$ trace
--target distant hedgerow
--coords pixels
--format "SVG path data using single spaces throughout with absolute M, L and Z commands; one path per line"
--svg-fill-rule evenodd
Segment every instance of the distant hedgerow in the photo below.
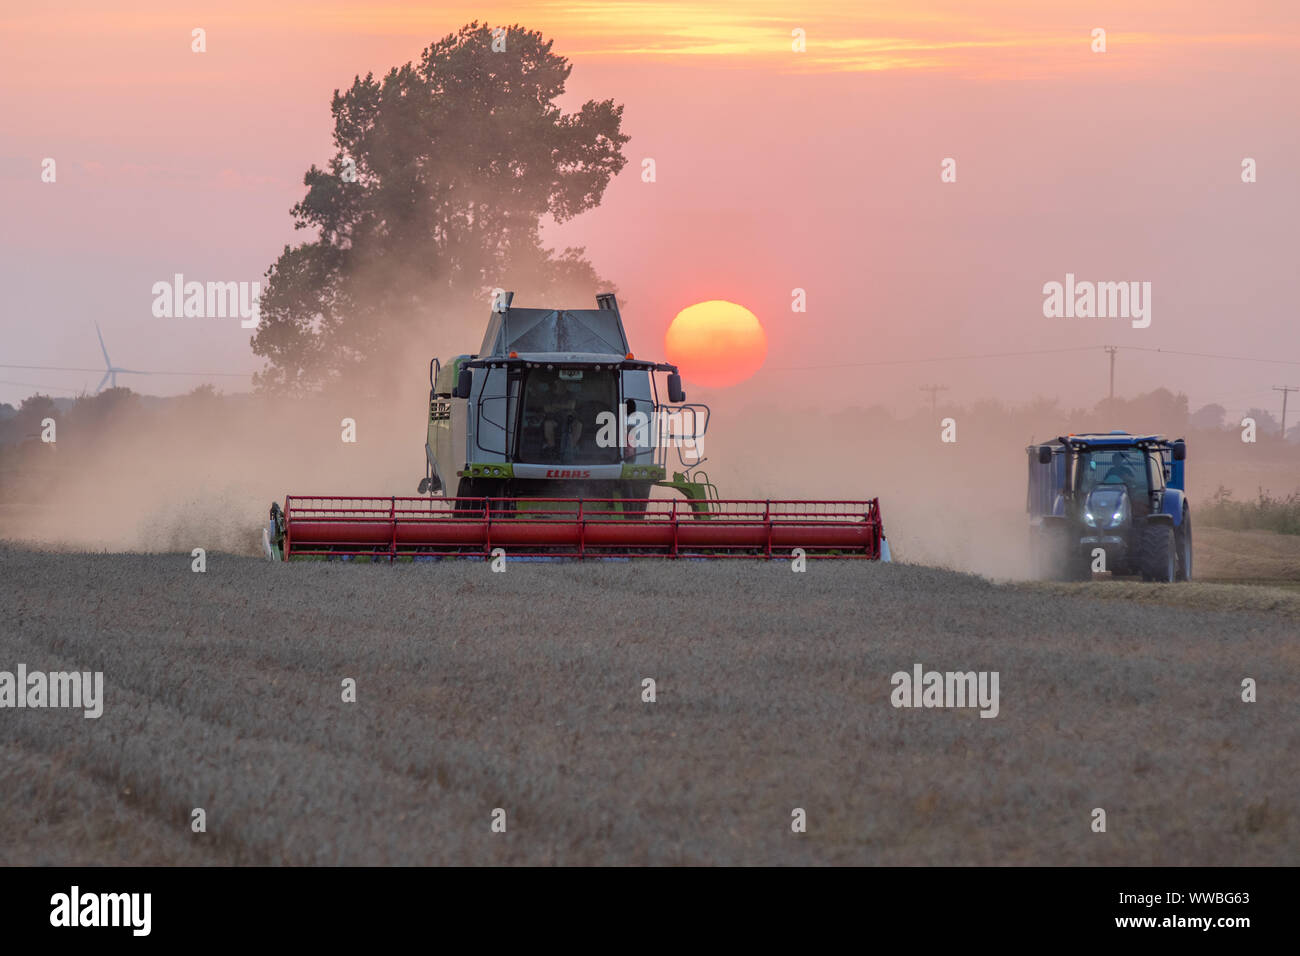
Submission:
M 1300 492 L 1294 492 L 1284 497 L 1275 497 L 1260 488 L 1255 502 L 1240 502 L 1232 500 L 1232 491 L 1220 485 L 1212 497 L 1209 504 L 1199 509 L 1198 519 L 1205 525 L 1233 530 L 1269 530 L 1286 534 L 1300 534 Z

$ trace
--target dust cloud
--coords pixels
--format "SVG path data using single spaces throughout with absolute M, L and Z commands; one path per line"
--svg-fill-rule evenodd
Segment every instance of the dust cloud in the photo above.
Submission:
M 249 395 L 228 396 L 192 395 L 166 404 L 150 403 L 136 395 L 104 393 L 99 416 L 75 407 L 61 424 L 53 446 L 29 443 L 17 453 L 21 460 L 5 468 L 0 498 L 0 538 L 55 548 L 99 551 L 188 551 L 198 547 L 241 554 L 258 554 L 270 504 L 290 494 L 359 495 L 413 495 L 424 472 L 424 437 L 428 393 L 426 361 L 422 379 L 418 363 L 409 388 L 402 388 L 396 401 L 331 396 L 314 399 L 279 399 Z M 355 421 L 356 443 L 344 442 L 344 418 Z
M 165 401 L 116 390 L 83 399 L 61 416 L 54 445 L 30 441 L 0 452 L 0 538 L 48 548 L 99 551 L 188 552 L 195 548 L 258 555 L 269 506 L 287 495 L 414 495 L 423 473 L 430 358 L 476 351 L 488 313 L 484 307 L 421 337 L 418 344 L 352 375 L 347 386 L 313 398 L 281 398 L 260 394 L 219 395 L 205 390 Z M 703 467 L 725 498 L 878 499 L 895 560 L 967 571 L 997 579 L 1026 577 L 1029 570 L 1025 493 L 1026 445 L 1070 431 L 1143 428 L 1182 435 L 1176 423 L 1063 409 L 1042 399 L 1018 406 L 985 403 L 898 419 L 882 408 L 791 406 L 728 391 L 691 396 L 713 404 Z M 1188 438 L 1192 507 L 1223 482 L 1249 497 L 1257 484 L 1290 491 L 1289 458 L 1270 465 L 1266 448 L 1246 459 L 1234 432 Z M 344 418 L 355 421 L 356 443 L 344 442 Z M 954 420 L 956 441 L 943 441 L 943 420 Z M 681 467 L 669 448 L 669 472 Z

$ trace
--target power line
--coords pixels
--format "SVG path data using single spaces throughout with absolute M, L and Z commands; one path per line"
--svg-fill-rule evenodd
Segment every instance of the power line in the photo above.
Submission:
M 920 364 L 938 362 L 959 361 L 1105 350 L 1122 349 L 1183 356 L 1300 366 L 1300 360 L 1289 360 L 1184 351 L 1152 347 L 1130 346 L 1111 346 L 1095 345 L 1066 348 L 1016 351 L 905 359 L 895 359 L 848 363 L 838 363 L 792 367 L 768 367 L 765 371 L 794 371 Z
M 793 367 L 770 367 L 769 371 L 789 371 L 898 365 L 1008 357 L 1013 357 L 1086 351 L 1095 351 L 1102 346 L 1083 346 L 1067 348 L 976 354 L 926 358 L 886 360 L 852 363 L 842 363 Z
M 1114 384 L 1115 362 L 1115 357 L 1118 350 L 1118 346 L 1104 346 L 1105 351 L 1109 354 L 1109 399 L 1114 400 Z
M 209 372 L 189 371 L 163 371 L 131 370 L 131 374 L 138 374 L 213 377 L 235 377 L 246 378 L 251 377 L 254 373 Z M 0 368 L 31 370 L 45 370 L 102 373 L 104 368 L 91 368 L 0 364 Z
M 1192 352 L 1152 347 L 1124 346 L 1123 348 L 1139 351 L 1153 352 L 1165 354 L 1228 360 L 1290 365 L 1300 365 L 1300 361 L 1229 355 L 1213 353 L 1206 353 Z
M 919 390 L 929 392 L 931 397 L 932 413 L 932 417 L 936 411 L 937 393 L 941 391 L 947 391 L 948 387 L 944 385 L 929 385 L 927 386 L 920 386 Z
M 1275 386 L 1272 390 L 1282 392 L 1281 437 L 1285 440 L 1286 432 L 1287 399 L 1289 393 L 1293 391 L 1300 391 L 1300 387 L 1286 386 Z
M 31 388 L 42 390 L 47 389 L 68 392 L 75 394 L 79 394 L 81 390 L 73 389 L 69 389 L 65 387 L 60 387 L 4 380 L 0 380 L 0 385 L 4 385 Z
M 1070 353 L 1103 350 L 1110 354 L 1112 366 L 1112 379 L 1115 352 L 1120 349 L 1202 358 L 1300 366 L 1300 360 L 1290 360 L 1185 351 L 1154 347 L 1090 345 L 1064 348 L 1012 351 L 903 359 L 890 359 L 861 362 L 818 364 L 801 366 L 768 366 L 764 371 L 789 371 L 890 366 Z M 212 377 L 251 378 L 254 372 L 174 371 L 136 370 L 136 374 Z M 104 369 L 98 368 L 8 364 L 0 363 L 0 368 L 101 373 Z

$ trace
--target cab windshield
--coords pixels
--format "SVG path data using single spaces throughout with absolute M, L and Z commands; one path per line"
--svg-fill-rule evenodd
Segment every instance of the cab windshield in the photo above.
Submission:
M 618 372 L 614 369 L 528 369 L 523 382 L 518 444 L 520 461 L 545 464 L 607 464 L 620 462 L 621 448 L 617 446 L 602 448 L 597 443 L 599 428 L 598 417 L 602 411 L 617 414 L 618 400 Z
M 1143 450 L 1137 448 L 1085 451 L 1078 456 L 1077 487 L 1084 495 L 1103 485 L 1124 485 L 1128 490 L 1131 498 L 1138 499 L 1147 494 L 1146 456 Z

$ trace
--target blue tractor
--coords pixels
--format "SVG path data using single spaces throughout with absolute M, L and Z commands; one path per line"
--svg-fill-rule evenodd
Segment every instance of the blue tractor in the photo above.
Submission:
M 1027 507 L 1031 523 L 1031 548 L 1038 576 L 1056 580 L 1090 580 L 1093 570 L 1105 570 L 1117 575 L 1140 575 L 1144 580 L 1166 582 L 1191 580 L 1193 561 L 1191 518 L 1185 491 L 1186 442 L 1155 435 L 1134 435 L 1119 431 L 1106 433 L 1073 434 L 1027 448 L 1029 470 Z

